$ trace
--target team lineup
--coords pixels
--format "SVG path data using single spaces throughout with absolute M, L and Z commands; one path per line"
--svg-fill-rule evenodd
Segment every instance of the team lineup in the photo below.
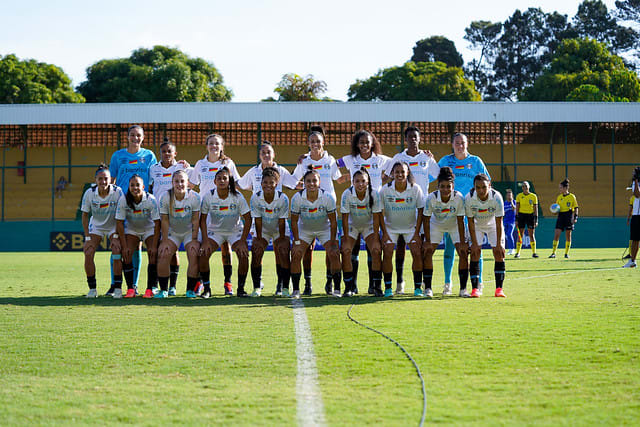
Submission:
M 224 295 L 233 295 L 231 251 L 238 257 L 236 295 L 241 297 L 262 295 L 262 260 L 267 246 L 272 242 L 277 274 L 276 296 L 312 295 L 311 262 L 316 240 L 325 248 L 326 281 L 324 290 L 328 295 L 349 297 L 359 293 L 357 282 L 361 238 L 365 241 L 369 276 L 368 293 L 378 297 L 393 297 L 393 263 L 395 254 L 396 283 L 395 294 L 404 294 L 405 247 L 410 248 L 414 295 L 432 298 L 433 254 L 444 239 L 444 280 L 442 296 L 453 295 L 452 278 L 455 252 L 458 256 L 459 297 L 480 297 L 483 292 L 482 242 L 490 244 L 494 259 L 495 297 L 504 297 L 506 242 L 513 248 L 513 232 L 517 221 L 518 237 L 516 258 L 520 256 L 524 229 L 528 228 L 533 258 L 537 258 L 534 230 L 537 225 L 538 200 L 524 181 L 521 192 L 515 200 L 509 191 L 505 198 L 491 186 L 491 177 L 482 159 L 469 153 L 467 137 L 459 132 L 452 137 L 452 153 L 437 161 L 429 150 L 420 150 L 420 130 L 411 126 L 404 130 L 406 149 L 392 158 L 384 156 L 375 135 L 363 129 L 353 135 L 350 154 L 337 160 L 324 149 L 325 133 L 321 126 L 312 126 L 307 141 L 309 152 L 301 156 L 293 173 L 276 163 L 274 147 L 265 140 L 259 150 L 260 163 L 240 177 L 233 160 L 224 154 L 224 138 L 214 133 L 205 139 L 207 154 L 193 166 L 183 160 L 176 161 L 176 145 L 166 140 L 160 147 L 161 162 L 157 162 L 154 152 L 141 147 L 145 136 L 142 127 L 135 125 L 128 130 L 128 147 L 114 152 L 109 166 L 100 165 L 95 174 L 95 184 L 83 194 L 81 211 L 85 238 L 84 253 L 89 298 L 98 297 L 94 256 L 103 238 L 111 240 L 112 282 L 106 296 L 131 298 L 138 295 L 137 285 L 141 259 L 141 242 L 145 243 L 148 257 L 146 298 L 164 298 L 177 295 L 177 280 L 180 269 L 178 251 L 183 246 L 187 257 L 186 298 L 208 298 L 212 295 L 210 257 L 220 248 L 224 275 Z M 558 214 L 551 258 L 555 258 L 560 235 L 566 231 L 565 259 L 569 256 L 571 232 L 578 218 L 578 204 L 565 178 L 553 210 Z M 333 183 L 352 182 L 338 200 Z M 296 191 L 291 199 L 281 190 L 285 187 Z M 253 290 L 245 290 L 250 269 Z M 239 189 L 252 192 L 249 204 Z M 123 277 L 128 289 L 122 292 Z M 343 225 L 339 230 L 338 214 Z M 436 185 L 430 193 L 429 183 Z

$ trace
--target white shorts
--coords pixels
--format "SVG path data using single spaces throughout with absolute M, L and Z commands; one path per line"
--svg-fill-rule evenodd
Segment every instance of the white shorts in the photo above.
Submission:
M 313 240 L 317 238 L 319 242 L 323 245 L 330 240 L 331 234 L 330 229 L 314 232 L 310 232 L 302 230 L 299 230 L 299 238 L 303 241 L 310 245 L 315 241 Z
M 356 240 L 358 239 L 358 235 L 362 235 L 363 239 L 365 239 L 372 234 L 373 234 L 374 230 L 373 229 L 373 225 L 371 224 L 372 225 L 368 225 L 361 228 L 356 228 L 350 225 L 349 224 L 348 231 L 349 236 Z
M 154 227 L 151 227 L 146 230 L 139 232 L 137 230 L 133 230 L 128 227 L 127 226 L 126 222 L 124 227 L 126 236 L 127 235 L 132 235 L 136 236 L 142 241 L 146 241 L 146 239 L 154 235 Z
M 265 233 L 263 230 L 262 236 L 267 242 L 268 244 L 270 241 L 274 241 L 280 237 L 280 235 L 279 231 L 277 231 L 273 233 Z M 290 239 L 291 235 L 289 229 L 285 227 L 285 238 L 286 238 Z M 255 238 L 255 231 L 252 233 Z
M 108 238 L 116 232 L 115 226 L 109 229 L 101 228 L 95 226 L 91 223 L 90 223 L 88 228 L 89 230 L 89 234 L 97 235 L 102 237 L 103 238 Z
M 445 233 L 449 233 L 450 236 L 454 244 L 460 243 L 460 238 L 458 229 L 457 225 L 451 228 L 445 228 L 441 226 L 437 225 L 430 221 L 430 244 L 439 244 L 442 240 Z
M 406 244 L 408 245 L 413 237 L 415 233 L 413 232 L 402 233 L 392 232 L 388 230 L 387 229 L 387 234 L 388 234 L 391 240 L 391 242 L 387 241 L 383 243 L 382 241 L 383 245 L 390 243 L 394 243 L 392 244 L 397 245 L 398 240 L 401 235 L 404 239 Z
M 241 239 L 242 235 L 242 231 L 236 231 L 226 232 L 214 231 L 208 228 L 207 233 L 207 237 L 212 240 L 216 242 L 218 246 L 222 246 L 223 242 L 228 242 L 231 246 Z
M 496 228 L 495 224 L 484 226 L 480 226 L 476 224 L 475 228 L 476 238 L 479 245 L 483 245 L 484 237 L 486 234 L 488 242 L 492 248 L 497 247 L 497 235 Z M 505 237 L 504 228 L 503 228 L 500 245 L 504 248 L 505 246 Z
M 188 232 L 180 234 L 174 232 L 170 230 L 169 231 L 167 238 L 173 242 L 176 246 L 179 249 L 182 243 L 186 248 L 186 245 L 192 241 L 192 232 Z

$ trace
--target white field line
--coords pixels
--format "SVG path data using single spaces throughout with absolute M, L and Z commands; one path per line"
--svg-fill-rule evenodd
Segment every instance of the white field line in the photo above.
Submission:
M 313 342 L 310 328 L 305 311 L 303 302 L 299 299 L 292 299 L 296 339 L 297 369 L 297 383 L 296 387 L 297 401 L 297 417 L 299 426 L 324 426 L 326 424 L 322 399 L 319 389 L 315 355 L 313 347 Z
M 508 280 L 511 281 L 526 280 L 539 278 L 543 278 L 557 276 L 572 274 L 583 273 L 595 272 L 606 271 L 619 270 L 623 267 L 617 267 L 613 268 L 608 268 L 585 270 L 574 270 L 566 272 L 554 273 L 542 275 L 511 278 Z M 493 283 L 495 280 L 488 280 L 483 283 Z M 507 279 L 505 277 L 505 284 L 507 283 Z M 506 273 L 510 272 L 507 269 Z

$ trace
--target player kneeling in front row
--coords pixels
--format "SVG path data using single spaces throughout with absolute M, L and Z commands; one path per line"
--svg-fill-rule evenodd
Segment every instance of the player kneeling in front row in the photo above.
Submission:
M 94 259 L 95 253 L 102 239 L 110 238 L 113 261 L 114 283 L 113 298 L 122 298 L 122 277 L 121 248 L 116 229 L 115 215 L 118 201 L 122 196 L 120 188 L 110 183 L 111 177 L 108 167 L 102 163 L 97 169 L 95 177 L 96 185 L 86 191 L 83 196 L 81 209 L 82 213 L 82 222 L 85 239 L 83 250 L 84 254 L 84 264 L 89 290 L 86 298 L 94 298 L 98 297 L 95 273 L 95 264 Z
M 180 246 L 184 245 L 188 260 L 187 277 L 187 289 L 186 294 L 187 298 L 196 298 L 195 287 L 198 280 L 198 257 L 200 246 L 198 239 L 201 200 L 199 194 L 192 190 L 188 189 L 188 175 L 183 169 L 173 172 L 172 179 L 172 189 L 168 191 L 161 197 L 159 207 L 161 219 L 161 232 L 162 240 L 159 245 L 158 254 L 158 278 L 160 289 L 155 298 L 163 298 L 169 295 L 168 290 L 170 275 L 170 264 Z
M 160 219 L 158 206 L 155 197 L 145 191 L 143 179 L 135 173 L 129 180 L 127 193 L 119 200 L 116 213 L 116 229 L 121 240 L 123 264 L 123 271 L 128 289 L 125 298 L 132 298 L 136 296 L 134 276 L 133 253 L 138 250 L 140 242 L 144 240 L 147 250 L 148 257 L 147 280 L 147 286 L 144 297 L 151 299 L 154 295 L 152 289 L 156 287 L 157 277 L 157 258 L 158 238 L 160 231 Z
M 466 287 L 469 274 L 467 253 L 468 247 L 465 241 L 465 231 L 464 218 L 465 214 L 464 199 L 461 193 L 454 190 L 454 175 L 451 167 L 442 167 L 437 178 L 438 190 L 427 195 L 423 216 L 423 221 L 425 240 L 423 250 L 423 280 L 425 284 L 424 296 L 432 299 L 433 293 L 431 286 L 432 282 L 433 264 L 432 257 L 445 233 L 449 233 L 459 257 L 460 297 L 469 297 Z
M 261 185 L 262 190 L 254 194 L 250 199 L 251 215 L 254 221 L 252 231 L 254 237 L 252 243 L 252 252 L 251 271 L 253 283 L 253 291 L 252 296 L 261 296 L 261 291 L 262 259 L 269 240 L 273 240 L 273 249 L 276 262 L 277 283 L 275 295 L 280 296 L 289 296 L 290 262 L 290 232 L 287 220 L 289 213 L 289 198 L 280 191 L 275 191 L 281 178 L 278 169 L 271 167 L 267 167 L 262 170 Z
M 210 280 L 210 271 L 209 260 L 211 256 L 223 243 L 228 242 L 238 258 L 238 280 L 237 297 L 249 297 L 244 288 L 249 267 L 248 256 L 247 238 L 250 232 L 252 222 L 249 207 L 243 196 L 236 189 L 234 179 L 226 166 L 216 173 L 214 180 L 216 187 L 205 194 L 202 199 L 200 222 L 202 241 L 200 253 L 200 272 L 204 287 L 202 298 L 207 298 L 211 295 Z M 234 295 L 230 289 L 225 288 L 225 295 Z M 208 225 L 207 217 L 212 217 Z
M 496 285 L 495 297 L 505 297 L 503 290 L 503 284 L 505 276 L 505 238 L 502 220 L 504 216 L 504 205 L 502 197 L 499 192 L 491 188 L 491 180 L 484 174 L 478 174 L 474 179 L 474 187 L 466 197 L 465 205 L 471 242 L 471 253 L 470 272 L 472 287 L 471 297 L 478 297 L 483 294 L 478 285 L 479 269 L 479 261 L 481 253 L 483 239 L 485 234 L 492 248 L 495 261 L 494 269 Z
M 372 260 L 372 275 L 374 291 L 381 294 L 381 281 L 382 277 L 381 266 L 381 247 L 379 233 L 382 209 L 379 194 L 372 189 L 371 178 L 366 168 L 362 168 L 354 173 L 352 177 L 353 186 L 344 191 L 341 200 L 341 206 L 343 233 L 341 244 L 342 265 L 344 276 L 345 288 L 343 296 L 349 297 L 354 295 L 356 291 L 355 287 L 352 254 L 355 245 L 359 245 L 359 235 L 363 236 Z
M 293 196 L 291 202 L 291 230 L 294 241 L 291 258 L 291 275 L 293 291 L 291 295 L 294 298 L 300 298 L 299 284 L 301 275 L 301 262 L 304 254 L 316 238 L 323 244 L 334 284 L 332 296 L 340 296 L 340 286 L 341 278 L 340 261 L 337 238 L 336 202 L 333 196 L 320 188 L 320 175 L 310 165 L 308 170 L 302 178 L 305 188 Z M 311 286 L 305 286 L 303 295 L 312 295 Z

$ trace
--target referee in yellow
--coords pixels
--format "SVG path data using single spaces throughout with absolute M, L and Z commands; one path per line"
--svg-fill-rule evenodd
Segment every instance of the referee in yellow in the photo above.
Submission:
M 537 258 L 539 257 L 536 251 L 535 230 L 538 224 L 538 200 L 537 195 L 529 191 L 530 185 L 526 180 L 521 183 L 522 192 L 517 195 L 516 200 L 516 212 L 518 231 L 518 241 L 516 245 L 516 251 L 515 258 L 519 258 L 522 246 L 525 226 L 528 230 L 532 252 L 532 257 Z
M 575 195 L 569 192 L 569 179 L 567 178 L 560 183 L 559 188 L 561 193 L 557 198 L 556 202 L 560 207 L 560 209 L 556 223 L 553 244 L 553 251 L 549 258 L 556 258 L 556 251 L 558 246 L 561 233 L 564 229 L 566 236 L 565 251 L 564 258 L 569 258 L 569 252 L 571 245 L 571 236 L 574 225 L 578 219 L 579 206 Z

